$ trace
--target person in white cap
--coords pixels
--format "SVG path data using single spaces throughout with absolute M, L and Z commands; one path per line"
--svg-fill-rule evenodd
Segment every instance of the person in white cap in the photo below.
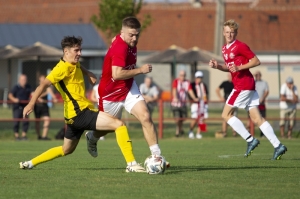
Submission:
M 206 127 L 205 120 L 208 116 L 207 109 L 208 108 L 207 101 L 208 92 L 207 87 L 203 81 L 202 82 L 203 76 L 203 72 L 198 70 L 195 74 L 195 81 L 191 83 L 192 89 L 194 93 L 194 95 L 200 100 L 197 102 L 195 102 L 191 104 L 191 118 L 194 118 L 193 119 L 190 124 L 189 138 L 194 140 L 194 133 L 193 131 L 196 125 L 198 126 L 196 136 L 197 140 L 202 138 L 201 132 L 206 132 Z
M 287 137 L 290 139 L 292 134 L 292 131 L 294 126 L 296 115 L 296 110 L 297 110 L 296 106 L 298 102 L 298 93 L 297 88 L 294 84 L 293 79 L 292 77 L 288 77 L 285 83 L 281 86 L 280 95 L 280 129 L 281 137 L 284 138 L 285 136 L 285 124 L 287 121 L 287 117 L 289 121 Z

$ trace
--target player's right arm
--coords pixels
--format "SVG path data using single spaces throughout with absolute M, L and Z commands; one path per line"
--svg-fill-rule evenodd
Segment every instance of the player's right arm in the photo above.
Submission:
M 218 64 L 216 60 L 210 60 L 209 62 L 209 66 L 212 68 L 217 69 L 222 71 L 227 72 L 229 71 L 226 65 L 222 65 Z
M 36 89 L 31 98 L 27 106 L 24 108 L 23 113 L 23 118 L 24 118 L 32 112 L 34 108 L 34 105 L 38 99 L 44 91 L 45 90 L 52 84 L 51 81 L 46 78 L 45 79 L 42 83 L 41 81 L 41 83 Z
M 124 80 L 129 79 L 139 74 L 146 74 L 151 72 L 152 70 L 152 65 L 150 64 L 146 64 L 142 66 L 142 67 L 129 70 L 122 68 L 124 67 L 116 66 L 112 66 L 112 76 L 114 80 Z

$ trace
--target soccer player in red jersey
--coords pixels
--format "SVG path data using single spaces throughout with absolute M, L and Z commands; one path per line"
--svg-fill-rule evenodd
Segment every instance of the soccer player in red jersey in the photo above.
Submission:
M 113 40 L 111 45 L 105 57 L 102 70 L 102 75 L 98 89 L 99 97 L 99 110 L 107 113 L 117 118 L 121 118 L 123 108 L 138 119 L 141 123 L 145 138 L 150 148 L 151 154 L 160 155 L 161 151 L 158 144 L 157 131 L 154 125 L 144 99 L 133 77 L 140 74 L 146 74 L 152 72 L 152 67 L 150 64 L 146 64 L 136 69 L 137 47 L 136 47 L 139 38 L 141 23 L 134 17 L 128 17 L 122 20 L 121 34 L 116 36 Z M 133 155 L 131 142 L 127 132 L 116 132 L 117 141 L 126 160 L 127 164 L 126 172 L 144 172 L 144 168 L 137 163 Z M 105 132 L 95 132 L 86 135 L 95 141 L 92 143 L 88 143 L 88 145 L 96 145 L 97 139 L 105 134 Z
M 241 121 L 236 117 L 233 114 L 236 108 L 243 108 L 248 111 L 251 119 L 261 130 L 275 148 L 274 154 L 272 160 L 278 160 L 288 150 L 277 138 L 271 125 L 261 116 L 257 107 L 259 104 L 259 97 L 257 92 L 255 89 L 255 81 L 249 69 L 261 65 L 259 60 L 246 44 L 236 39 L 238 31 L 238 24 L 233 20 L 229 20 L 224 23 L 223 32 L 226 43 L 222 49 L 222 54 L 226 65 L 219 65 L 216 60 L 210 60 L 209 65 L 212 68 L 231 73 L 234 88 L 228 98 L 223 110 L 222 117 L 243 139 L 247 141 L 247 149 L 244 157 L 248 157 L 260 142 L 249 133 Z

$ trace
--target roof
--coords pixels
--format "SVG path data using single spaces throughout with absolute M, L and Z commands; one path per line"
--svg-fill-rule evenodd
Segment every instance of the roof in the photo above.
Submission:
M 228 3 L 225 7 L 225 21 L 229 19 L 235 19 L 240 25 L 238 39 L 246 43 L 255 52 L 283 51 L 288 52 L 300 52 L 300 39 L 299 35 L 300 27 L 295 23 L 300 20 L 300 1 L 293 1 L 277 0 L 276 3 L 272 0 L 256 0 L 252 3 Z M 139 41 L 138 50 L 163 50 L 168 46 L 174 44 L 182 47 L 186 49 L 196 46 L 207 51 L 214 51 L 214 44 L 216 13 L 216 4 L 205 1 L 201 7 L 195 8 L 188 4 L 157 4 L 159 3 L 148 4 L 143 7 L 139 16 L 142 17 L 147 14 L 151 15 L 152 19 L 151 25 L 143 31 Z M 222 37 L 222 32 L 220 31 L 219 36 Z
M 90 24 L 36 24 L 24 23 L 20 24 L 16 23 L 10 23 L 6 24 L 0 24 L 0 49 L 9 44 L 18 48 L 22 48 L 33 45 L 34 43 L 38 41 L 50 46 L 52 46 L 61 49 L 60 42 L 64 36 L 81 36 L 83 39 L 82 47 L 85 49 L 102 50 L 107 49 L 106 45 L 94 27 Z
M 139 53 L 144 52 L 149 52 L 166 49 L 169 46 L 175 44 L 186 49 L 196 46 L 207 51 L 214 51 L 214 39 L 216 12 L 216 0 L 200 0 L 202 6 L 196 7 L 189 3 L 167 3 L 174 0 L 159 0 L 166 3 L 150 3 L 145 1 L 138 17 L 142 20 L 146 14 L 150 14 L 152 18 L 151 24 L 141 35 L 138 46 Z M 300 26 L 296 24 L 300 19 L 300 0 L 226 0 L 225 12 L 226 20 L 231 18 L 236 20 L 240 25 L 238 39 L 248 44 L 255 53 L 260 52 L 300 52 L 300 36 L 299 38 Z M 53 0 L 49 1 L 33 0 L 19 1 L 21 0 L 9 0 L 1 4 L 0 23 L 29 23 L 34 24 L 38 23 L 49 24 L 75 24 L 90 23 L 92 14 L 99 14 L 99 0 Z M 108 46 L 112 38 L 107 38 L 102 36 Z M 66 15 L 66 8 L 73 10 Z M 96 30 L 99 35 L 104 35 L 102 31 Z M 187 0 L 183 2 L 191 2 L 191 0 Z M 83 37 L 86 44 L 85 40 L 90 38 Z M 46 44 L 48 42 L 40 41 Z M 222 36 L 221 31 L 219 36 Z

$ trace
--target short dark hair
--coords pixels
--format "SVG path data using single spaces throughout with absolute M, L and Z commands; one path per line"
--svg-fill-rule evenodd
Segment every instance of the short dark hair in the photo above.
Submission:
M 131 17 L 127 17 L 123 19 L 122 23 L 122 27 L 127 27 L 133 29 L 137 29 L 141 28 L 141 25 L 139 21 L 136 17 L 130 16 Z
M 82 42 L 82 39 L 79 35 L 78 37 L 72 36 L 66 36 L 62 39 L 61 44 L 62 49 L 66 49 L 64 48 L 68 47 L 81 46 Z

